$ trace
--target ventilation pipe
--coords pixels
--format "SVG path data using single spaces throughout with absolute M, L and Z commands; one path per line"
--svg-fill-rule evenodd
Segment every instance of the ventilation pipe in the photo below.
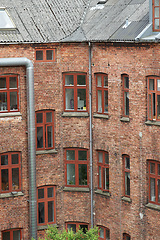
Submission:
M 90 121 L 90 178 L 91 194 L 91 227 L 92 229 L 94 225 L 93 218 L 93 158 L 92 154 L 93 150 L 92 145 L 93 145 L 92 134 L 92 83 L 91 66 L 91 44 L 89 41 L 89 105 Z
M 0 58 L 0 67 L 7 67 L 24 66 L 26 67 L 27 85 L 27 105 L 28 125 L 28 149 L 29 169 L 29 196 L 30 216 L 30 240 L 32 237 L 36 240 L 37 238 L 37 210 L 36 189 L 36 162 L 35 141 L 35 119 L 34 98 L 34 78 L 33 65 L 31 61 L 29 59 L 25 58 Z

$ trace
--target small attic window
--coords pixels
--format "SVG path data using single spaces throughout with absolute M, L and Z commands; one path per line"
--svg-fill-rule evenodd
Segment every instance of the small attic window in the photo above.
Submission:
M 97 4 L 104 4 L 109 0 L 99 0 Z
M 0 8 L 0 29 L 15 29 L 15 27 L 10 17 L 5 9 L 6 8 Z

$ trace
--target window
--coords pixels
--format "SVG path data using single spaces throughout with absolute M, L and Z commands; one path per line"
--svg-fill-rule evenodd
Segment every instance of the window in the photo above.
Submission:
M 84 73 L 67 73 L 63 75 L 64 83 L 64 107 L 65 111 L 85 111 L 87 110 L 86 93 L 86 74 Z
M 129 76 L 125 74 L 122 74 L 122 80 L 123 96 L 123 116 L 127 116 L 128 118 L 129 114 Z
M 124 196 L 128 196 L 129 198 L 130 194 L 130 159 L 128 155 L 123 155 L 123 170 L 124 186 Z
M 66 226 L 67 229 L 69 230 L 73 229 L 72 230 L 75 234 L 77 230 L 82 229 L 83 229 L 83 231 L 85 234 L 87 229 L 88 231 L 88 224 L 84 223 L 80 223 L 70 222 L 71 223 L 67 223 Z
M 160 77 L 155 77 L 151 76 L 147 78 L 148 82 L 148 119 L 151 120 L 160 120 Z
M 102 190 L 103 191 L 109 191 L 109 156 L 108 152 L 100 151 L 98 151 L 98 188 Z
M 44 61 L 48 62 L 46 61 L 52 62 L 50 61 L 55 61 L 55 49 L 36 49 L 36 57 L 35 57 L 37 62 L 46 62 Z
M 100 230 L 99 233 L 99 239 L 102 240 L 110 240 L 110 230 L 107 228 L 100 226 L 99 229 Z
M 20 157 L 20 153 L 16 152 L 8 152 L 10 153 L 5 153 L 0 155 L 0 180 L 1 178 L 0 185 L 0 191 L 1 193 L 8 192 L 20 191 L 21 187 L 21 170 Z
M 131 238 L 129 234 L 124 233 L 123 236 L 123 240 L 131 240 Z
M 4 9 L 6 8 L 0 8 L 0 29 L 7 29 L 5 30 L 10 29 L 15 29 L 15 27 L 12 20 L 11 19 L 8 14 L 6 10 Z
M 108 112 L 108 75 L 106 74 L 97 74 L 95 75 L 96 77 L 97 95 L 97 102 L 96 100 L 97 108 L 97 112 L 103 114 L 107 114 Z
M 48 224 L 55 223 L 55 187 L 53 186 L 46 186 L 44 187 L 39 187 L 38 190 L 37 194 L 38 212 L 38 225 L 44 225 Z
M 43 110 L 45 111 L 40 111 L 36 112 L 36 148 L 37 150 L 52 149 L 54 148 L 54 112 L 50 110 Z
M 153 161 L 149 161 L 149 191 L 149 202 L 152 203 L 160 205 L 160 163 L 158 162 Z
M 88 155 L 87 150 L 81 149 L 66 149 L 65 152 L 65 156 L 66 174 L 66 184 L 67 186 L 82 187 L 87 187 L 88 185 Z
M 153 9 L 153 31 L 159 31 L 160 29 L 160 1 L 158 0 L 154 0 L 152 1 L 153 5 L 152 3 Z
M 14 75 L 10 75 L 8 76 L 0 76 L 0 112 L 12 112 L 19 111 L 19 104 L 18 87 L 18 77 Z
M 22 231 L 18 229 L 10 229 L 12 230 L 7 230 L 2 232 L 2 240 L 22 240 Z

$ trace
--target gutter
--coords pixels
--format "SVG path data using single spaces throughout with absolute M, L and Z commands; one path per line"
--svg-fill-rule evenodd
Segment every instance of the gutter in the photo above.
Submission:
M 30 239 L 32 238 L 37 239 L 37 209 L 36 188 L 36 162 L 35 141 L 35 119 L 34 98 L 34 70 L 32 62 L 29 59 L 25 58 L 0 58 L 0 67 L 26 66 L 27 84 L 27 106 L 28 126 L 28 151 L 29 171 L 29 200 L 30 220 Z

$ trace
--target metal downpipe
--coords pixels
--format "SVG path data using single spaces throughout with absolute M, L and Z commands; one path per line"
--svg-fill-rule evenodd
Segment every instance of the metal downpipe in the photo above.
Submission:
M 92 155 L 93 149 L 92 130 L 92 78 L 91 61 L 91 44 L 89 41 L 89 107 L 90 119 L 89 117 L 90 121 L 90 178 L 91 194 L 91 228 L 95 227 L 94 226 L 93 215 L 93 157 Z
M 0 67 L 24 66 L 26 67 L 27 85 L 27 105 L 28 125 L 28 149 L 29 169 L 29 197 L 30 217 L 30 240 L 32 237 L 36 240 L 37 238 L 37 209 L 36 188 L 36 162 L 35 141 L 35 119 L 34 98 L 34 70 L 32 62 L 28 59 L 24 57 L 25 58 L 0 58 Z

